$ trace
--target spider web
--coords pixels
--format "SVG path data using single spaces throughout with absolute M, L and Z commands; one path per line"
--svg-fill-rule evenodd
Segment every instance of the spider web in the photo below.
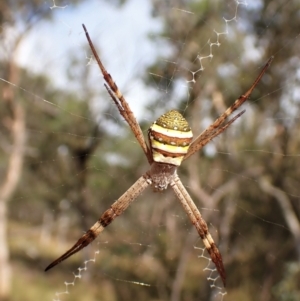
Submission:
M 36 74 L 48 69 L 53 85 L 62 90 L 75 91 L 78 100 L 88 103 L 88 107 L 74 107 L 55 94 L 51 96 L 39 88 L 39 83 L 22 82 L 14 85 L 14 92 L 32 104 L 32 118 L 42 112 L 50 120 L 63 120 L 62 124 L 52 123 L 48 129 L 42 121 L 28 129 L 30 142 L 58 136 L 61 140 L 43 157 L 29 142 L 26 154 L 32 173 L 41 167 L 43 180 L 51 183 L 34 185 L 35 176 L 29 177 L 27 184 L 36 194 L 22 187 L 10 203 L 12 230 L 19 242 L 11 241 L 13 273 L 18 276 L 13 285 L 20 288 L 28 269 L 37 268 L 30 273 L 36 281 L 36 293 L 26 299 L 72 300 L 91 299 L 128 299 L 135 295 L 142 299 L 203 300 L 271 300 L 287 292 L 286 286 L 291 285 L 290 294 L 296 301 L 299 290 L 290 278 L 299 274 L 295 260 L 297 252 L 293 246 L 299 220 L 299 194 L 296 171 L 288 167 L 298 163 L 297 139 L 287 139 L 296 135 L 294 128 L 298 125 L 299 90 L 298 60 L 286 51 L 299 46 L 299 36 L 291 33 L 283 43 L 275 44 L 269 55 L 276 55 L 272 67 L 280 73 L 279 66 L 288 60 L 295 67 L 278 86 L 270 84 L 272 77 L 265 75 L 261 88 L 252 97 L 252 105 L 246 104 L 247 114 L 228 131 L 205 148 L 200 158 L 192 158 L 178 172 L 208 224 L 211 232 L 223 255 L 229 284 L 225 291 L 207 254 L 188 219 L 171 193 L 154 194 L 149 190 L 121 217 L 116 220 L 92 245 L 48 274 L 41 274 L 44 267 L 73 244 L 83 230 L 87 229 L 99 216 L 146 168 L 139 148 L 105 93 L 99 71 L 91 57 L 80 24 L 85 23 L 105 65 L 116 81 L 145 130 L 157 116 L 171 108 L 179 108 L 190 122 L 195 133 L 199 133 L 249 86 L 267 57 L 265 39 L 278 17 L 295 4 L 291 1 L 268 10 L 259 32 L 260 42 L 255 43 L 247 17 L 257 12 L 261 2 L 229 1 L 222 7 L 219 1 L 214 2 L 218 14 L 211 19 L 204 17 L 198 19 L 201 12 L 187 2 L 166 4 L 164 9 L 152 13 L 164 13 L 156 18 L 151 29 L 150 39 L 138 40 L 145 32 L 135 24 L 127 27 L 130 17 L 120 15 L 114 6 L 112 14 L 96 14 L 95 21 L 88 23 L 86 16 L 103 9 L 93 2 L 77 7 L 82 10 L 81 17 L 70 18 L 75 3 L 63 1 L 48 1 L 48 5 L 57 25 L 51 30 L 50 46 L 44 37 L 52 24 L 45 21 L 36 33 L 42 41 L 43 55 L 27 52 L 19 62 Z M 81 169 L 69 169 L 68 159 L 75 165 L 80 163 L 80 153 L 70 151 L 72 146 L 76 151 L 91 140 L 98 142 L 100 151 L 91 154 L 90 163 Z M 72 178 L 79 183 L 86 172 L 89 182 L 90 203 L 76 209 L 80 204 L 76 196 L 80 191 L 73 188 Z M 158 20 L 161 16 L 176 20 L 179 32 L 175 36 L 166 34 L 159 36 L 164 27 Z M 238 35 L 244 38 L 248 53 L 237 47 L 232 55 L 234 41 Z M 241 278 L 256 278 L 260 281 L 251 283 L 259 292 L 255 297 Z M 141 14 L 134 1 L 128 1 L 119 11 L 125 11 L 131 5 L 131 16 Z M 203 25 L 206 36 L 192 37 L 192 28 Z M 71 55 L 59 46 L 67 43 L 72 51 L 72 64 L 66 65 Z M 250 271 L 249 262 L 256 260 L 263 266 Z M 280 96 L 279 110 L 267 105 Z M 290 171 L 270 179 L 277 169 Z M 247 66 L 248 78 L 236 71 Z M 286 52 L 286 60 L 276 64 L 276 57 L 280 57 Z M 91 131 L 96 119 L 101 133 Z M 248 135 L 256 144 L 246 143 L 242 135 Z M 264 197 L 256 200 L 254 190 L 259 190 Z M 286 252 L 293 261 L 284 266 Z M 286 137 L 288 147 L 282 147 L 282 136 Z M 170 21 L 164 31 L 173 33 Z M 87 124 L 87 128 L 77 129 L 76 125 Z M 283 177 L 288 181 L 284 186 L 279 185 Z M 273 218 L 266 207 L 274 208 Z M 264 141 L 272 141 L 271 147 L 267 148 Z M 34 37 L 28 36 L 28 44 L 33 43 Z M 242 82 L 242 87 L 235 88 L 236 82 Z M 3 76 L 2 81 L 10 82 L 9 78 Z M 143 75 L 148 67 L 147 79 Z M 201 97 L 194 90 L 201 90 Z M 70 68 L 68 76 L 62 76 Z M 263 132 L 257 123 L 263 124 Z M 35 243 L 27 243 L 31 237 Z M 7 139 L 3 139 L 2 150 Z M 242 192 L 236 186 L 243 186 Z

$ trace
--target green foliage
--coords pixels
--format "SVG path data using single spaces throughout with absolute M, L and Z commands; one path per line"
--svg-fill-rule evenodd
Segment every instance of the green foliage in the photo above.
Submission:
M 289 263 L 286 263 L 285 267 L 285 271 L 281 280 L 278 284 L 274 287 L 273 292 L 277 299 L 281 301 L 294 301 L 299 300 L 300 296 L 300 285 L 299 287 L 300 279 L 300 271 L 299 262 L 293 262 Z

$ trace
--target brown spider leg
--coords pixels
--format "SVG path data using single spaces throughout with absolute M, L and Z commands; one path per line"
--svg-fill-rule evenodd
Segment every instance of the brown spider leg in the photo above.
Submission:
M 212 133 L 216 131 L 218 132 L 219 127 L 223 124 L 227 117 L 228 117 L 246 101 L 249 97 L 254 89 L 255 88 L 270 65 L 273 59 L 273 57 L 271 57 L 267 62 L 266 64 L 247 92 L 239 97 L 229 108 L 227 108 L 225 112 L 215 120 L 215 122 L 211 125 L 198 136 L 191 144 L 187 154 L 184 159 L 185 160 L 196 152 L 200 150 L 204 145 L 210 141 L 211 139 L 209 140 L 203 145 L 203 137 L 210 137 Z M 219 134 L 222 132 L 224 131 L 220 131 Z
M 50 269 L 66 259 L 79 251 L 91 243 L 113 220 L 124 212 L 128 207 L 151 183 L 149 180 L 149 175 L 145 174 L 136 181 L 117 201 L 113 203 L 109 209 L 104 212 L 96 223 L 76 242 L 72 248 L 71 248 L 61 256 L 50 264 L 45 270 L 46 271 Z
M 170 184 L 181 203 L 185 211 L 188 215 L 192 223 L 195 227 L 205 246 L 210 256 L 212 261 L 215 265 L 218 272 L 222 280 L 224 288 L 226 284 L 226 275 L 221 254 L 218 249 L 213 239 L 208 230 L 207 224 L 202 217 L 201 214 L 188 193 L 178 176 L 176 176 L 173 182 Z
M 107 84 L 105 86 L 109 93 L 113 101 L 117 107 L 120 113 L 124 118 L 130 127 L 136 138 L 138 142 L 142 148 L 148 160 L 150 165 L 153 161 L 150 153 L 149 148 L 145 141 L 142 130 L 128 104 L 121 92 L 109 73 L 108 73 L 98 55 L 92 41 L 84 24 L 82 24 L 84 30 L 89 44 L 94 56 L 103 75 L 104 79 Z

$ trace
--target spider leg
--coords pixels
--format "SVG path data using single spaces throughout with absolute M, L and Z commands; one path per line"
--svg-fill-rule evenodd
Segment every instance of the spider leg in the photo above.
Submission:
M 226 119 L 248 99 L 254 89 L 255 88 L 270 65 L 274 57 L 271 57 L 267 62 L 260 73 L 246 93 L 242 95 L 228 108 L 226 110 L 222 115 L 217 118 L 213 124 L 212 124 L 197 137 L 192 143 L 189 148 L 188 152 L 184 158 L 185 160 L 196 152 L 200 150 L 205 145 L 215 137 L 224 131 L 231 123 L 238 118 L 234 118 L 228 122 L 228 126 L 224 126 L 220 128 Z
M 104 212 L 96 223 L 76 242 L 72 248 L 71 248 L 61 256 L 50 264 L 45 270 L 46 271 L 52 268 L 58 264 L 79 251 L 91 243 L 115 218 L 122 214 L 135 199 L 142 193 L 144 189 L 148 187 L 152 183 L 149 181 L 149 177 L 146 173 L 138 179 L 117 201 L 113 203 L 109 209 Z
M 103 75 L 104 79 L 107 84 L 105 86 L 113 101 L 117 107 L 120 113 L 129 125 L 137 140 L 144 152 L 148 160 L 150 165 L 153 161 L 149 148 L 145 141 L 142 130 L 129 106 L 128 102 L 127 102 L 109 73 L 108 73 L 99 57 L 91 39 L 86 28 L 84 24 L 82 24 L 84 30 L 89 44 L 94 56 Z
M 188 215 L 192 223 L 195 227 L 205 246 L 210 256 L 212 261 L 215 265 L 225 287 L 226 283 L 226 275 L 221 254 L 218 249 L 213 239 L 208 230 L 207 224 L 202 217 L 201 214 L 188 193 L 178 176 L 176 176 L 173 182 L 170 184 L 181 203 L 185 211 Z

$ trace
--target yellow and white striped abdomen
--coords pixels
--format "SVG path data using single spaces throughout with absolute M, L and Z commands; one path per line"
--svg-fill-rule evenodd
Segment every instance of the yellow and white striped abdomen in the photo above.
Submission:
M 178 166 L 180 165 L 185 155 L 188 151 L 191 142 L 193 138 L 193 134 L 189 125 L 185 118 L 176 110 L 171 110 L 160 117 L 153 123 L 148 132 L 149 134 L 149 140 L 152 151 L 153 159 L 155 162 L 172 164 Z

